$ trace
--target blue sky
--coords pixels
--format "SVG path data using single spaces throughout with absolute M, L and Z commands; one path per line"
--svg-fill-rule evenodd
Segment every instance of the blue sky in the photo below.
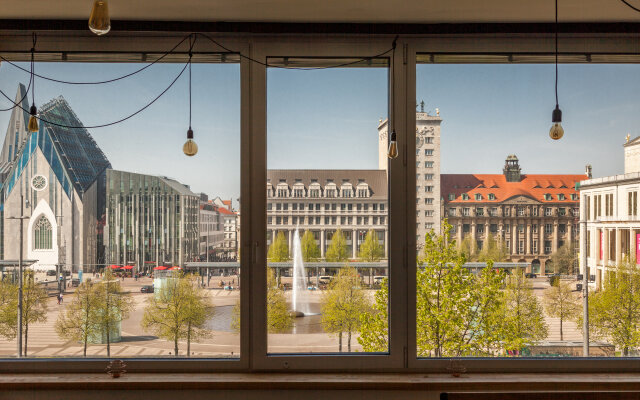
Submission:
M 547 137 L 555 101 L 553 91 L 553 65 L 512 65 L 419 65 L 417 72 L 417 101 L 424 100 L 429 111 L 439 108 L 442 119 L 442 173 L 500 173 L 506 156 L 515 152 L 525 173 L 583 173 L 585 163 L 592 163 L 595 177 L 622 173 L 622 146 L 626 134 L 639 135 L 640 82 L 637 78 L 639 67 L 634 65 L 561 65 L 559 91 L 565 137 L 557 142 Z M 235 198 L 239 196 L 240 144 L 240 86 L 238 65 L 205 65 L 193 64 L 193 126 L 200 153 L 189 159 L 181 151 L 188 126 L 187 80 L 185 75 L 154 105 L 129 121 L 109 128 L 89 130 L 116 169 L 169 176 L 190 185 L 193 191 Z M 377 168 L 377 124 L 387 113 L 387 69 L 343 68 L 311 71 L 272 69 L 268 70 L 268 168 Z M 98 86 L 67 86 L 40 80 L 36 81 L 36 105 L 40 104 L 62 94 L 85 125 L 99 124 L 121 118 L 145 104 L 166 87 L 183 65 L 158 64 L 135 76 L 113 84 Z M 99 80 L 121 75 L 139 68 L 140 64 L 73 64 L 37 63 L 37 72 L 60 79 L 75 80 Z M 27 75 L 4 62 L 0 67 L 0 88 L 13 98 L 18 82 L 28 83 Z M 0 113 L 2 133 L 6 128 L 10 113 Z M 0 98 L 0 108 L 9 104 Z

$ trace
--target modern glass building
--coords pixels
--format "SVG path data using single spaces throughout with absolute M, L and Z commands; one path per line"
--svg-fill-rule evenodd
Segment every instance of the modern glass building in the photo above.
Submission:
M 109 169 L 106 175 L 107 184 L 106 195 L 107 202 L 104 240 L 107 264 L 126 265 L 136 265 L 138 272 L 147 271 L 157 265 L 169 264 L 182 266 L 186 261 L 198 261 L 199 253 L 199 241 L 198 220 L 200 200 L 199 196 L 191 191 L 189 187 L 169 178 L 119 171 Z

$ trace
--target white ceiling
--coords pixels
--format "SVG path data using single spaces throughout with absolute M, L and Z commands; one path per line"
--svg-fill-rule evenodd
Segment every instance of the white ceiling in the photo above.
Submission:
M 403 23 L 536 22 L 551 22 L 554 18 L 554 0 L 317 0 L 313 1 L 307 0 L 109 0 L 111 19 L 135 20 L 206 21 L 261 22 L 346 22 Z M 0 19 L 88 19 L 93 0 L 0 0 Z M 633 11 L 619 0 L 559 0 L 559 21 L 564 22 L 640 22 L 640 13 Z M 632 4 L 640 8 L 640 0 L 627 0 Z

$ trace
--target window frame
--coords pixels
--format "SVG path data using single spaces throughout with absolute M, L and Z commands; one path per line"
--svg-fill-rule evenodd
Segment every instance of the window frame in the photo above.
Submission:
M 524 35 L 500 33 L 439 34 L 435 27 L 428 35 L 398 39 L 394 65 L 389 69 L 389 96 L 395 100 L 389 118 L 395 121 L 400 152 L 397 159 L 390 162 L 389 178 L 389 230 L 395 233 L 389 236 L 390 264 L 402 266 L 391 270 L 390 309 L 400 311 L 390 313 L 390 346 L 388 355 L 266 355 L 266 311 L 254 312 L 265 305 L 266 289 L 266 274 L 252 272 L 266 269 L 266 144 L 266 68 L 243 57 L 240 61 L 241 122 L 240 126 L 241 146 L 241 198 L 250 200 L 241 202 L 242 232 L 240 251 L 242 263 L 241 280 L 248 283 L 241 292 L 241 350 L 239 359 L 154 359 L 126 358 L 128 372 L 196 372 L 309 370 L 318 371 L 418 371 L 447 373 L 451 359 L 420 359 L 416 357 L 415 300 L 417 264 L 411 255 L 416 247 L 414 173 L 415 141 L 411 140 L 415 130 L 416 62 L 417 54 L 457 55 L 469 62 L 476 62 L 487 55 L 502 57 L 506 51 L 527 56 L 548 55 L 553 51 L 553 36 L 550 32 Z M 269 55 L 344 57 L 365 57 L 387 50 L 394 35 L 366 36 L 333 36 L 321 35 L 305 37 L 257 35 L 248 34 L 236 35 L 216 33 L 216 37 L 228 47 L 263 63 Z M 185 34 L 161 32 L 157 36 L 136 32 L 112 32 L 109 36 L 97 38 L 80 31 L 47 33 L 58 40 L 43 40 L 37 45 L 40 55 L 51 52 L 53 58 L 71 48 L 76 52 L 127 53 L 162 53 L 173 46 Z M 585 359 L 578 357 L 559 359 L 536 359 L 466 358 L 458 360 L 470 372 L 603 372 L 640 370 L 636 358 L 613 358 Z M 569 54 L 636 54 L 637 33 L 617 33 L 561 34 L 561 62 Z M 109 359 L 90 359 L 0 359 L 0 372 L 103 372 Z M 31 35 L 3 30 L 0 34 L 0 51 L 12 61 L 28 61 Z M 202 40 L 194 48 L 212 49 Z

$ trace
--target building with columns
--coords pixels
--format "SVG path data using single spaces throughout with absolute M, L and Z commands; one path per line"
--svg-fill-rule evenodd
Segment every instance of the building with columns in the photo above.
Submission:
M 582 175 L 558 175 L 522 174 L 518 159 L 514 154 L 506 158 L 503 174 L 441 174 L 441 191 L 443 199 L 443 214 L 452 226 L 454 235 L 459 244 L 467 235 L 471 237 L 472 247 L 479 252 L 491 234 L 506 247 L 510 262 L 528 262 L 530 272 L 544 274 L 554 272 L 549 258 L 558 248 L 565 244 L 572 244 L 575 248 L 578 244 L 579 196 L 575 188 L 577 183 L 586 177 Z
M 440 175 L 441 166 L 440 145 L 440 129 L 442 121 L 438 108 L 435 111 L 435 115 L 431 115 L 423 109 L 425 104 L 423 100 L 420 104 L 420 112 L 416 112 L 416 219 L 416 238 L 419 244 L 424 242 L 425 233 L 433 229 L 436 233 L 440 234 L 441 208 Z M 387 151 L 388 147 L 388 120 L 380 120 L 378 128 L 379 146 L 379 168 L 386 171 L 388 167 Z
M 313 233 L 323 258 L 330 244 L 333 233 L 338 229 L 342 231 L 353 259 L 358 257 L 359 246 L 364 240 L 369 229 L 375 231 L 379 241 L 385 248 L 385 257 L 388 257 L 387 184 L 386 170 L 267 170 L 267 241 L 269 246 L 279 231 L 285 232 L 291 252 L 293 235 L 298 226 L 301 232 L 309 230 Z
M 581 258 L 581 269 L 582 273 L 587 267 L 589 276 L 595 276 L 596 287 L 600 288 L 608 271 L 625 258 L 633 259 L 636 264 L 640 258 L 640 219 L 638 215 L 638 192 L 640 192 L 640 137 L 631 139 L 627 135 L 627 140 L 624 146 L 624 174 L 580 181 L 581 219 L 581 233 L 584 237 L 580 244 L 580 253 L 586 255 Z

